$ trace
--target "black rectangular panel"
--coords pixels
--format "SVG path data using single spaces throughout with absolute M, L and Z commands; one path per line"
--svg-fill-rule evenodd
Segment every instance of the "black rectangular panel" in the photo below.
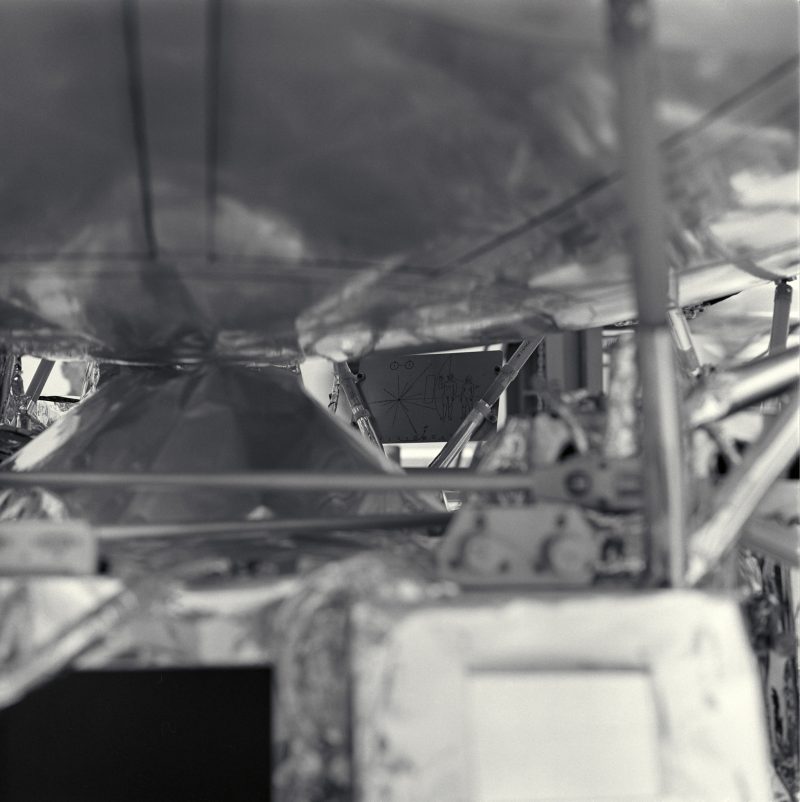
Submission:
M 502 364 L 502 351 L 494 350 L 458 353 L 370 355 L 359 362 L 359 372 L 364 376 L 359 387 L 383 443 L 439 442 L 448 440 L 494 380 Z M 473 440 L 487 436 L 487 427 L 485 423 L 475 434 Z
M 5 802 L 227 802 L 266 802 L 270 799 L 271 673 L 268 668 L 233 668 L 79 672 L 62 676 L 0 714 L 0 798 Z

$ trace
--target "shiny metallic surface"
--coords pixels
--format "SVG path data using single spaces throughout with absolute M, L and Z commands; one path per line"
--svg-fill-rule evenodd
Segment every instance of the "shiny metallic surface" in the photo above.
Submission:
M 651 566 L 657 583 L 667 576 L 672 587 L 682 587 L 685 570 L 685 520 L 688 506 L 684 475 L 683 435 L 676 366 L 669 333 L 668 308 L 678 305 L 676 267 L 665 259 L 665 229 L 661 155 L 658 149 L 654 112 L 655 60 L 653 25 L 654 4 L 647 0 L 609 0 L 610 45 L 619 95 L 618 110 L 626 213 L 630 228 L 629 252 L 637 305 L 637 352 L 642 391 L 642 456 L 647 476 L 645 483 L 645 507 L 654 560 Z
M 645 500 L 650 538 L 653 578 L 657 582 L 668 576 L 671 586 L 680 587 L 684 585 L 686 554 L 686 517 L 688 508 L 686 463 L 684 453 L 684 438 L 680 405 L 681 401 L 671 336 L 667 328 L 641 330 L 637 336 L 639 352 L 639 368 L 642 379 L 642 407 L 644 422 L 642 440 Z
M 279 645 L 277 665 L 277 742 L 274 787 L 277 797 L 286 802 L 345 802 L 354 798 L 351 752 L 352 628 L 352 610 L 355 605 L 381 602 L 411 604 L 454 594 L 454 587 L 433 582 L 432 565 L 424 560 L 398 560 L 387 555 L 363 554 L 325 567 L 309 576 L 281 609 L 274 622 Z
M 573 790 L 564 782 L 542 793 L 540 799 L 588 799 L 729 800 L 733 802 L 770 801 L 766 736 L 762 727 L 763 704 L 739 605 L 729 598 L 683 590 L 649 593 L 536 595 L 482 594 L 477 598 L 465 595 L 447 604 L 391 604 L 367 600 L 354 607 L 352 645 L 356 801 L 407 800 L 528 799 L 542 787 L 533 771 L 514 791 L 493 795 L 504 778 L 498 771 L 482 788 L 476 789 L 476 742 L 492 720 L 492 710 L 479 719 L 474 707 L 476 677 L 495 677 L 509 684 L 521 675 L 533 678 L 565 670 L 581 682 L 622 669 L 630 676 L 647 677 L 646 705 L 653 704 L 659 715 L 645 737 L 656 737 L 662 771 L 654 788 L 638 793 L 605 793 L 591 782 Z M 517 762 L 532 762 L 544 777 L 551 767 L 540 755 L 548 739 L 555 740 L 557 723 L 570 716 L 581 733 L 593 725 L 582 704 L 572 713 L 567 689 L 551 701 L 540 695 L 541 734 L 522 741 L 518 758 L 507 763 L 511 775 Z M 561 776 L 584 778 L 587 760 L 575 756 L 577 736 L 557 736 L 567 757 Z M 599 715 L 605 728 L 617 716 L 624 736 L 633 716 L 632 703 Z M 492 729 L 498 752 L 506 756 L 515 746 L 499 726 Z M 531 718 L 530 694 L 512 697 L 521 717 Z M 626 773 L 633 770 L 627 749 L 618 759 Z M 430 733 L 435 733 L 440 759 L 432 759 Z M 531 740 L 540 745 L 535 749 L 526 748 Z
M 482 423 L 492 415 L 492 408 L 539 346 L 544 338 L 541 336 L 536 338 L 522 342 L 501 369 L 497 377 L 487 389 L 459 427 L 430 464 L 432 468 L 449 467 L 458 456 Z
M 634 283 L 639 327 L 665 327 L 667 309 L 677 303 L 670 274 L 674 266 L 668 266 L 665 253 L 666 234 L 661 159 L 659 154 L 655 115 L 655 88 L 657 84 L 654 38 L 654 4 L 648 0 L 609 0 L 609 44 L 618 94 L 617 110 L 623 174 L 622 182 L 629 234 L 630 268 Z M 644 383 L 643 390 L 645 396 L 653 390 Z M 645 346 L 640 342 L 640 355 Z
M 693 341 L 691 332 L 683 310 L 679 307 L 672 307 L 668 312 L 668 317 L 680 363 L 684 371 L 691 376 L 697 376 L 701 370 L 701 365 L 698 354 Z
M 277 520 L 258 520 L 221 522 L 214 524 L 200 523 L 105 525 L 91 530 L 100 541 L 124 540 L 134 538 L 161 538 L 165 539 L 215 537 L 222 539 L 250 534 L 253 539 L 273 533 L 297 533 L 300 544 L 304 534 L 346 531 L 436 529 L 440 529 L 449 522 L 451 515 L 445 511 L 424 513 L 382 514 L 378 515 L 338 516 L 331 518 L 305 518 Z M 7 525 L 0 521 L 0 534 L 5 534 Z
M 639 468 L 636 460 L 618 460 L 610 468 L 602 458 L 577 456 L 558 466 L 543 465 L 535 458 L 555 448 L 560 450 L 569 443 L 570 430 L 560 422 L 528 425 L 526 419 L 514 419 L 481 454 L 475 471 L 457 469 L 446 473 L 436 470 L 417 469 L 409 474 L 308 472 L 294 471 L 207 472 L 203 473 L 173 472 L 164 473 L 118 472 L 105 473 L 20 471 L 0 473 L 0 487 L 7 486 L 11 495 L 1 502 L 8 506 L 18 500 L 13 497 L 13 488 L 41 489 L 115 489 L 137 487 L 143 491 L 158 488 L 165 494 L 194 490 L 286 492 L 313 494 L 357 489 L 361 493 L 387 493 L 391 491 L 423 491 L 448 490 L 487 493 L 535 492 L 537 497 L 573 500 L 579 497 L 585 505 L 628 509 L 640 489 L 640 483 L 635 481 Z M 378 527 L 382 520 L 387 527 L 395 529 L 406 517 L 409 524 L 441 523 L 437 512 L 405 512 L 394 515 L 361 515 L 357 517 L 225 520 L 214 522 L 186 524 L 187 533 L 253 532 L 285 529 L 336 529 L 337 525 L 359 528 L 358 521 L 371 522 L 366 528 Z M 572 493 L 565 485 L 574 470 L 592 477 L 583 492 Z M 162 527 L 165 533 L 181 534 L 183 524 L 142 524 L 141 533 L 145 535 Z M 509 451 L 521 435 L 531 439 L 532 430 L 536 442 L 526 451 L 517 451 L 512 458 Z M 118 531 L 136 533 L 140 524 L 121 524 Z M 98 531 L 113 534 L 116 525 L 98 527 Z M 513 464 L 520 465 L 520 470 L 507 470 Z M 13 521 L 25 515 L 8 517 Z M 627 495 L 627 502 L 619 500 Z
M 377 447 L 383 449 L 381 441 L 375 428 L 374 422 L 365 403 L 357 384 L 357 378 L 353 374 L 346 362 L 334 365 L 334 374 L 339 387 L 344 394 L 351 411 L 353 421 L 358 427 L 362 435 L 370 442 Z
M 791 306 L 793 291 L 791 286 L 787 281 L 776 282 L 774 298 L 772 327 L 770 335 L 769 354 L 785 349 L 790 327 L 791 311 Z
M 24 612 L 33 624 L 35 612 L 48 618 L 46 625 L 51 629 L 56 622 L 64 627 L 39 643 L 33 643 L 0 662 L 0 710 L 18 701 L 29 691 L 51 678 L 100 641 L 108 636 L 131 616 L 138 603 L 135 594 L 112 580 L 95 580 L 97 600 L 79 617 L 74 618 L 42 609 L 36 610 L 29 591 L 22 582 L 11 584 L 12 592 L 22 589 L 22 596 L 17 596 L 17 603 L 29 607 Z M 13 603 L 10 610 L 4 604 L 0 610 L 0 627 L 5 629 L 16 611 Z M 84 583 L 76 593 L 83 596 L 94 591 Z M 70 601 L 70 593 L 63 593 L 62 603 Z M 6 587 L 14 580 L 0 580 Z M 64 580 L 55 580 L 57 596 L 57 583 Z
M 736 543 L 741 529 L 756 510 L 765 495 L 800 449 L 800 428 L 798 424 L 798 402 L 800 398 L 796 390 L 787 404 L 758 443 L 751 446 L 742 461 L 720 486 L 714 495 L 712 515 L 691 534 L 688 542 L 689 560 L 687 571 L 687 582 L 695 586 L 711 571 Z
M 639 673 L 658 742 L 659 797 L 765 799 L 766 755 L 757 673 L 737 602 L 708 593 L 632 592 L 646 584 L 685 583 L 684 482 L 690 477 L 714 512 L 691 539 L 690 583 L 714 571 L 742 528 L 748 544 L 795 565 L 788 542 L 773 525 L 752 525 L 765 509 L 757 502 L 798 446 L 785 408 L 774 430 L 735 467 L 737 443 L 707 422 L 796 382 L 787 351 L 728 373 L 728 365 L 689 393 L 689 409 L 706 445 L 692 467 L 683 456 L 679 406 L 687 379 L 676 374 L 668 315 L 691 374 L 701 372 L 682 310 L 750 287 L 783 293 L 773 329 L 783 337 L 787 279 L 798 272 L 798 9 L 790 0 L 114 0 L 0 0 L 0 424 L 12 434 L 0 475 L 0 664 L 0 708 L 67 668 L 275 665 L 275 794 L 286 802 L 475 798 L 475 740 L 492 722 L 473 713 L 467 683 L 479 673 L 586 673 L 587 667 Z M 536 417 L 514 418 L 479 450 L 475 471 L 403 471 L 384 455 L 348 360 L 375 350 L 406 352 L 524 341 L 436 464 L 448 463 L 546 332 L 589 328 L 638 319 L 639 354 L 626 342 L 611 367 L 610 393 L 540 389 Z M 470 594 L 443 580 L 442 562 L 476 546 L 475 539 L 441 551 L 441 526 L 451 518 L 432 491 L 458 489 L 467 503 L 495 505 L 469 525 L 495 538 L 495 550 L 468 552 L 468 570 L 541 587 L 583 588 L 582 597 Z M 18 362 L 22 354 L 93 358 L 80 403 L 61 417 L 25 400 Z M 314 354 L 332 359 L 358 428 L 338 421 L 303 391 L 295 363 Z M 603 12 L 610 4 L 621 58 L 615 81 Z M 649 90 L 647 53 L 639 34 L 651 29 L 660 83 Z M 586 754 L 584 708 L 564 751 Z M 32 575 L 43 571 L 80 573 L 80 579 Z M 558 724 L 570 710 L 554 698 Z M 624 777 L 624 759 L 607 766 Z
M 689 323 L 694 340 L 704 364 L 713 365 L 718 370 L 737 366 L 767 354 L 774 309 L 775 283 L 765 283 L 719 302 L 702 308 Z M 786 345 L 793 347 L 800 343 L 800 296 L 794 291 L 789 320 L 790 334 Z
M 26 389 L 25 395 L 27 400 L 26 411 L 30 412 L 35 408 L 37 402 L 54 366 L 55 362 L 42 358 L 29 385 Z
M 450 466 L 458 457 L 478 429 L 488 418 L 492 414 L 491 409 L 484 401 L 479 401 L 475 408 L 469 412 L 456 431 L 430 464 L 431 468 L 445 468 Z
M 602 449 L 606 456 L 614 458 L 626 458 L 636 454 L 640 447 L 640 424 L 638 414 L 637 394 L 638 388 L 638 371 L 636 359 L 636 339 L 629 335 L 618 339 L 613 348 L 610 359 L 609 384 L 607 394 L 607 410 Z
M 691 391 L 686 400 L 687 418 L 689 425 L 697 427 L 719 420 L 734 412 L 778 393 L 787 391 L 800 381 L 800 348 L 795 347 L 707 376 Z
M 0 216 L 0 340 L 29 353 L 165 362 L 218 358 L 286 364 L 307 352 L 341 359 L 374 349 L 517 340 L 555 329 L 583 328 L 632 317 L 635 311 L 626 264 L 613 84 L 606 63 L 602 3 L 597 0 L 426 1 L 216 0 L 193 3 L 178 0 L 5 0 L 0 7 L 0 95 L 2 102 Z M 682 304 L 796 273 L 797 68 L 796 5 L 788 0 L 737 0 L 722 5 L 685 0 L 664 0 L 656 5 L 660 76 L 657 110 L 666 189 L 667 260 L 678 269 Z
M 6 424 L 16 419 L 23 391 L 20 368 L 19 359 L 14 353 L 5 353 L 0 358 L 2 362 L 2 389 L 0 393 L 0 424 Z
M 415 470 L 413 474 L 390 474 L 353 472 L 343 475 L 331 471 L 319 472 L 309 471 L 187 472 L 169 472 L 165 473 L 116 471 L 112 472 L 65 472 L 29 471 L 0 474 L 0 486 L 14 487 L 93 488 L 116 488 L 134 485 L 144 488 L 161 487 L 165 490 L 203 488 L 233 491 L 240 490 L 303 491 L 308 492 L 352 490 L 356 485 L 361 492 L 376 492 L 396 490 L 439 490 L 444 488 L 460 490 L 514 490 L 528 487 L 534 479 L 531 474 L 523 473 L 501 476 L 485 476 L 479 479 L 463 470 L 444 474 L 436 469 L 426 470 Z
M 53 471 L 63 476 L 58 496 L 70 517 L 82 518 L 93 524 L 217 522 L 258 517 L 334 516 L 340 514 L 431 511 L 431 506 L 418 495 L 403 493 L 387 483 L 377 492 L 366 494 L 354 482 L 346 483 L 346 473 L 397 474 L 400 469 L 306 395 L 296 374 L 275 367 L 262 370 L 208 365 L 184 370 L 136 370 L 114 378 L 5 462 L 4 479 L 17 477 L 29 487 L 8 490 L 12 498 L 36 492 L 37 480 L 25 481 L 27 471 Z M 222 482 L 216 491 L 191 475 L 265 470 L 294 471 L 302 479 L 307 468 L 330 471 L 342 480 L 337 489 L 317 485 L 316 492 L 302 492 L 302 482 L 271 489 L 243 482 Z M 159 472 L 176 474 L 191 473 L 174 492 L 153 492 Z M 99 488 L 79 479 L 81 470 L 100 474 Z M 115 483 L 114 472 L 129 473 Z
M 754 518 L 746 527 L 741 538 L 743 546 L 763 554 L 787 567 L 796 569 L 800 568 L 800 546 L 798 546 L 798 531 L 796 526 L 784 526 L 779 523 L 761 518 Z

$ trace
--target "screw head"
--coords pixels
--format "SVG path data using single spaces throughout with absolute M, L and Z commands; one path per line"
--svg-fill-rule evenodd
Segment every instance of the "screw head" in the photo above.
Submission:
M 591 476 L 587 472 L 580 470 L 575 470 L 566 475 L 565 482 L 566 488 L 570 495 L 580 497 L 585 496 L 591 490 L 592 484 Z

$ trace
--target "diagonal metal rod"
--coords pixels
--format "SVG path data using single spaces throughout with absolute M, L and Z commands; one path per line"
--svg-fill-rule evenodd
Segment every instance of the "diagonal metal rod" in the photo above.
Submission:
M 610 41 L 619 100 L 618 108 L 623 184 L 630 230 L 630 254 L 638 311 L 638 356 L 642 386 L 642 406 L 644 427 L 643 446 L 644 465 L 647 472 L 646 491 L 647 518 L 651 541 L 651 572 L 656 582 L 667 575 L 673 587 L 682 585 L 685 571 L 685 537 L 686 491 L 684 484 L 683 434 L 680 416 L 677 374 L 667 319 L 667 308 L 677 305 L 675 278 L 665 262 L 664 216 L 657 134 L 653 105 L 655 95 L 655 69 L 652 6 L 648 0 L 608 0 Z
M 690 329 L 683 310 L 677 305 L 668 310 L 668 317 L 680 363 L 686 373 L 690 376 L 697 376 L 701 372 L 702 367 Z
M 765 435 L 747 451 L 741 463 L 728 475 L 714 495 L 712 516 L 689 539 L 690 558 L 687 574 L 688 583 L 695 586 L 709 573 L 737 542 L 740 530 L 754 513 L 765 494 L 796 455 L 800 446 L 800 422 L 798 418 L 798 393 L 796 390 L 783 411 L 778 415 Z
M 467 416 L 430 464 L 430 468 L 442 468 L 450 466 L 483 422 L 491 417 L 493 406 L 508 387 L 544 339 L 544 335 L 534 339 L 523 341 L 514 353 L 507 361 L 496 378 L 474 406 Z
M 780 350 L 776 353 L 724 371 L 720 371 L 703 379 L 687 397 L 686 404 L 688 424 L 692 427 L 704 426 L 777 394 L 788 390 L 800 380 L 800 346 L 795 348 Z
M 118 594 L 103 602 L 65 630 L 61 631 L 51 640 L 28 653 L 24 652 L 0 667 L 0 710 L 22 699 L 30 691 L 53 677 L 100 641 L 105 638 L 129 619 L 139 607 L 138 595 L 124 587 Z
M 384 449 L 376 430 L 370 413 L 366 406 L 362 395 L 357 385 L 357 381 L 346 362 L 334 364 L 334 371 L 339 387 L 344 394 L 351 410 L 353 422 L 357 425 L 362 435 L 379 448 Z
M 34 407 L 40 396 L 56 362 L 45 359 L 41 359 L 37 368 L 25 393 L 27 400 L 27 408 L 29 411 Z
M 697 382 L 702 375 L 703 370 L 685 314 L 680 307 L 676 306 L 668 310 L 668 316 L 680 364 L 685 373 L 693 382 Z M 740 459 L 733 440 L 715 423 L 707 423 L 706 428 L 707 432 L 714 441 L 721 453 L 731 465 L 739 464 Z

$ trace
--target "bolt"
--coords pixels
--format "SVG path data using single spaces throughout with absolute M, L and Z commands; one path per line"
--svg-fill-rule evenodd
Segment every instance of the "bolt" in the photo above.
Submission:
M 592 484 L 591 477 L 584 471 L 577 470 L 569 473 L 565 479 L 566 490 L 572 495 L 580 497 L 585 495 L 590 491 Z

